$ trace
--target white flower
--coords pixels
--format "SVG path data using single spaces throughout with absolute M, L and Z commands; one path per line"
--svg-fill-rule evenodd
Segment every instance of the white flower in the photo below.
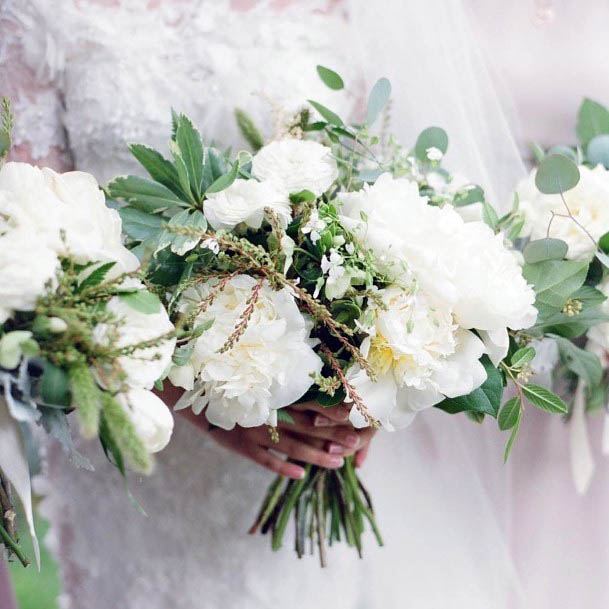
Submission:
M 216 230 L 225 229 L 230 230 L 240 223 L 244 223 L 249 227 L 256 229 L 261 227 L 264 217 L 264 211 L 266 207 L 273 209 L 278 216 L 283 226 L 287 226 L 291 218 L 291 209 L 286 191 L 279 189 L 269 181 L 264 181 L 237 179 L 226 189 L 217 193 L 210 194 L 204 203 L 204 213 L 210 225 Z
M 259 150 L 252 160 L 252 174 L 259 179 L 272 181 L 279 188 L 291 194 L 307 190 L 318 196 L 325 192 L 338 177 L 338 167 L 330 149 L 314 141 L 293 139 L 285 139 L 272 142 Z
M 169 409 L 161 399 L 150 391 L 140 388 L 131 388 L 127 392 L 117 394 L 117 400 L 127 413 L 135 428 L 136 433 L 149 453 L 155 453 L 164 449 L 169 442 L 173 431 L 174 423 L 173 417 Z
M 100 344 L 111 345 L 115 348 L 127 347 L 141 342 L 155 339 L 173 330 L 173 326 L 164 308 L 160 305 L 157 313 L 144 313 L 135 309 L 119 296 L 110 298 L 105 309 L 116 318 L 108 323 L 99 324 L 94 328 L 93 335 L 95 341 Z M 150 389 L 170 365 L 176 341 L 175 337 L 163 341 L 158 345 L 137 350 L 132 354 L 119 356 L 116 361 L 126 378 L 120 380 L 130 387 Z M 130 288 L 144 288 L 137 280 L 128 280 L 123 286 Z M 108 375 L 99 380 L 104 384 L 107 379 L 114 386 Z
M 330 256 L 324 255 L 321 260 L 321 267 L 322 271 L 327 277 L 325 284 L 325 297 L 331 300 L 342 298 L 349 287 L 351 283 L 352 274 L 343 266 L 344 258 L 338 253 L 336 249 L 330 249 Z
M 583 225 L 596 241 L 609 229 L 609 171 L 599 164 L 595 169 L 590 169 L 585 166 L 579 166 L 580 181 L 574 188 L 564 193 L 564 198 L 571 212 L 578 222 Z M 560 195 L 547 195 L 538 191 L 535 185 L 535 169 L 529 176 L 518 185 L 516 192 L 520 201 L 520 208 L 526 217 L 522 233 L 534 239 L 546 238 L 553 212 L 560 214 L 567 213 Z M 594 254 L 597 245 L 590 238 L 571 218 L 556 216 L 552 221 L 549 234 L 550 237 L 564 240 L 569 246 L 567 257 L 571 259 L 590 259 Z
M 426 149 L 426 155 L 429 160 L 434 161 L 440 161 L 443 157 L 443 152 L 439 149 L 436 147 L 431 147 Z
M 446 397 L 455 397 L 468 394 L 487 380 L 486 372 L 479 360 L 485 349 L 482 341 L 471 332 L 460 328 L 455 323 L 450 308 L 442 301 L 434 302 L 421 292 L 411 288 L 391 287 L 377 292 L 385 308 L 373 306 L 374 322 L 361 348 L 377 377 L 373 382 L 364 370 L 355 365 L 348 372 L 348 378 L 372 415 L 388 430 L 408 426 L 418 411 L 437 404 Z M 350 420 L 357 427 L 366 426 L 366 421 L 355 406 L 351 409 Z
M 201 248 L 206 249 L 208 249 L 213 253 L 217 255 L 219 253 L 220 249 L 220 248 L 219 244 L 217 240 L 213 238 L 209 238 L 204 240 L 201 244 Z
M 325 229 L 327 225 L 325 221 L 319 217 L 318 209 L 314 209 L 311 213 L 310 217 L 306 224 L 302 226 L 301 231 L 304 235 L 309 234 L 311 242 L 315 244 L 321 237 L 321 232 Z
M 35 307 L 37 298 L 44 293 L 47 282 L 51 285 L 55 283 L 56 273 L 59 267 L 59 261 L 55 252 L 46 246 L 36 233 L 28 227 L 7 227 L 5 233 L 0 235 L 0 323 L 4 322 L 16 311 L 32 311 Z
M 590 345 L 592 351 L 601 357 L 601 361 L 604 363 L 609 359 L 609 321 L 595 325 L 589 329 L 587 335 Z M 607 277 L 596 287 L 607 297 L 609 297 L 609 277 Z M 606 314 L 609 314 L 609 300 L 605 300 L 601 305 L 601 311 Z
M 169 378 L 187 388 L 194 387 L 176 407 L 180 408 L 190 406 L 197 415 L 206 408 L 206 416 L 211 423 L 225 429 L 232 429 L 236 424 L 246 427 L 258 426 L 275 420 L 276 410 L 293 403 L 303 396 L 313 383 L 311 375 L 320 372 L 323 363 L 313 350 L 310 336 L 310 325 L 300 312 L 293 297 L 287 289 L 275 291 L 264 281 L 251 317 L 241 338 L 228 350 L 220 351 L 235 329 L 258 281 L 250 276 L 240 275 L 232 279 L 207 310 L 197 318 L 196 325 L 214 318 L 213 326 L 196 341 L 190 364 L 193 372 L 172 370 Z M 185 300 L 196 303 L 212 289 L 216 282 L 210 282 L 185 294 Z
M 78 263 L 115 261 L 117 263 L 107 276 L 116 278 L 120 273 L 134 271 L 139 265 L 138 258 L 123 246 L 121 234 L 121 220 L 117 211 L 106 207 L 104 195 L 92 175 L 82 172 L 71 172 L 59 174 L 47 168 L 42 169 L 23 163 L 8 163 L 0 169 L 0 213 L 8 218 L 11 225 L 24 227 L 29 226 L 46 245 L 62 256 L 70 256 Z
M 506 350 L 507 328 L 518 329 L 529 327 L 536 320 L 536 311 L 533 305 L 536 296 L 524 279 L 518 261 L 505 246 L 501 236 L 495 236 L 490 228 L 481 222 L 465 222 L 451 206 L 435 207 L 427 204 L 427 200 L 419 195 L 417 184 L 406 179 L 395 179 L 384 173 L 373 186 L 365 187 L 362 191 L 341 195 L 345 225 L 353 227 L 380 259 L 385 259 L 389 271 L 398 280 L 404 271 L 402 261 L 413 271 L 419 284 L 435 301 L 447 303 L 452 309 L 457 323 L 465 329 L 475 329 L 487 332 L 489 354 L 495 359 Z M 361 221 L 362 211 L 367 221 Z

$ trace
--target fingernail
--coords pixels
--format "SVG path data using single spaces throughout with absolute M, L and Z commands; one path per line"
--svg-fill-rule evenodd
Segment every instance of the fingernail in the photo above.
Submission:
M 330 443 L 326 451 L 330 454 L 338 455 L 342 455 L 344 451 L 344 447 L 338 444 L 334 443 Z
M 302 468 L 298 474 L 298 479 L 302 479 L 305 478 L 306 474 L 305 470 L 303 469 Z
M 332 421 L 328 418 L 321 415 L 317 415 L 314 420 L 314 426 L 320 427 L 329 426 L 332 424 Z
M 353 434 L 348 434 L 350 435 L 345 436 L 344 443 L 350 448 L 355 448 L 357 447 L 359 443 L 359 439 L 357 435 Z
M 328 463 L 329 467 L 334 468 L 339 468 L 343 466 L 344 464 L 344 458 L 342 457 L 331 457 L 328 461 Z

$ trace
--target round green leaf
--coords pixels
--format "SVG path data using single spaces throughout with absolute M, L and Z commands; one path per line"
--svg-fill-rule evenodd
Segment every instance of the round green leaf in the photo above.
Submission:
M 545 194 L 560 194 L 573 188 L 578 184 L 580 177 L 579 169 L 573 161 L 561 154 L 553 154 L 545 157 L 540 164 L 535 177 L 535 183 L 539 191 Z
M 422 161 L 429 161 L 428 154 L 428 150 L 431 148 L 435 148 L 439 150 L 444 154 L 446 153 L 448 146 L 448 138 L 447 134 L 442 128 L 436 127 L 430 127 L 421 132 L 421 133 L 418 137 L 415 146 L 415 156 Z
M 342 78 L 339 74 L 332 70 L 328 68 L 321 65 L 317 65 L 316 69 L 322 81 L 331 89 L 336 90 L 340 90 L 344 88 L 344 82 Z
M 589 143 L 587 149 L 587 158 L 590 163 L 594 165 L 601 164 L 606 167 L 609 167 L 609 135 L 605 134 L 594 137 Z
M 43 373 L 40 384 L 40 390 L 41 396 L 45 403 L 52 405 L 68 406 L 70 403 L 70 388 L 68 375 L 64 370 L 54 365 L 50 361 L 45 361 Z
M 568 244 L 560 239 L 548 238 L 530 241 L 522 252 L 527 263 L 532 264 L 547 260 L 563 260 L 568 252 Z
M 574 149 L 567 146 L 562 145 L 558 145 L 550 148 L 547 153 L 549 155 L 556 154 L 560 154 L 569 158 L 574 162 L 577 163 L 577 154 Z
M 372 89 L 368 99 L 366 123 L 371 126 L 377 119 L 379 115 L 389 100 L 391 93 L 391 86 L 390 81 L 386 78 L 380 78 L 375 84 Z

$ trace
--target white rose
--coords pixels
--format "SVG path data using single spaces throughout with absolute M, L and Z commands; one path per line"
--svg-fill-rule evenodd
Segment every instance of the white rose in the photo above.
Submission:
M 0 323 L 4 322 L 16 311 L 32 311 L 35 307 L 37 298 L 43 294 L 47 283 L 54 284 L 57 271 L 59 267 L 59 261 L 55 252 L 49 248 L 39 239 L 37 234 L 28 228 L 17 228 L 7 227 L 5 233 L 0 235 Z
M 260 149 L 253 159 L 252 166 L 252 174 L 259 179 L 272 181 L 278 188 L 291 194 L 306 190 L 310 191 L 318 196 L 325 192 L 338 177 L 338 167 L 330 149 L 314 141 L 293 139 L 284 139 L 272 142 Z
M 8 163 L 0 169 L 0 190 L 11 195 L 0 197 L 0 212 L 9 218 L 11 223 L 18 226 L 31 226 L 45 243 L 60 255 L 72 257 L 77 263 L 115 261 L 117 265 L 109 272 L 109 277 L 136 270 L 139 265 L 138 258 L 123 246 L 121 234 L 121 220 L 118 212 L 106 207 L 104 195 L 92 175 L 82 172 L 71 172 L 59 174 L 47 168 L 42 169 L 23 163 Z
M 162 305 L 158 312 L 149 314 L 137 311 L 128 304 L 119 296 L 115 296 L 106 304 L 106 310 L 115 317 L 111 322 L 97 325 L 93 332 L 94 340 L 100 344 L 110 345 L 115 348 L 127 347 L 145 341 L 152 340 L 172 331 L 174 327 Z M 118 357 L 117 364 L 125 375 L 124 382 L 128 386 L 150 389 L 170 365 L 176 342 L 175 338 L 162 341 L 159 345 L 137 350 L 132 354 Z M 143 288 L 142 284 L 134 280 L 129 280 L 124 287 Z
M 599 165 L 593 169 L 579 165 L 580 181 L 574 188 L 564 193 L 564 198 L 571 212 L 580 224 L 584 226 L 596 241 L 609 229 L 609 172 L 603 166 Z M 538 191 L 535 185 L 535 169 L 529 176 L 519 184 L 516 190 L 525 219 L 523 234 L 535 239 L 541 239 L 547 236 L 552 213 L 565 214 L 566 210 L 560 195 L 547 195 Z M 571 218 L 557 216 L 552 220 L 549 237 L 565 240 L 569 247 L 567 257 L 571 259 L 590 259 L 594 254 L 597 245 L 590 238 Z
M 131 388 L 125 393 L 116 394 L 118 401 L 127 413 L 134 426 L 138 436 L 149 453 L 156 453 L 165 448 L 169 442 L 174 428 L 174 419 L 169 409 L 161 399 L 150 391 L 140 388 Z
M 418 411 L 435 405 L 445 398 L 466 395 L 481 385 L 487 378 L 486 372 L 479 360 L 485 350 L 482 341 L 471 332 L 461 329 L 454 322 L 451 309 L 442 302 L 434 302 L 421 292 L 411 288 L 391 287 L 377 292 L 385 307 L 373 307 L 374 323 L 361 348 L 377 377 L 377 381 L 371 381 L 367 373 L 356 365 L 347 372 L 348 378 L 372 415 L 388 430 L 408 426 Z M 350 420 L 357 427 L 366 426 L 366 421 L 354 405 L 351 410 Z
M 287 193 L 277 188 L 269 181 L 264 181 L 237 179 L 226 189 L 217 193 L 210 194 L 204 203 L 204 213 L 210 225 L 216 230 L 225 229 L 230 230 L 240 223 L 244 223 L 249 227 L 256 229 L 261 227 L 264 217 L 264 210 L 267 206 L 275 211 L 284 227 L 291 221 L 291 210 Z
M 213 319 L 214 323 L 196 342 L 190 362 L 195 377 L 194 382 L 190 369 L 171 373 L 171 379 L 189 389 L 194 383 L 194 390 L 184 395 L 177 408 L 191 406 L 197 414 L 206 408 L 206 416 L 211 423 L 225 429 L 231 429 L 237 424 L 247 428 L 275 422 L 277 409 L 290 405 L 303 396 L 313 383 L 311 375 L 321 371 L 322 362 L 313 350 L 310 336 L 310 325 L 300 312 L 293 297 L 287 289 L 275 291 L 264 281 L 245 332 L 233 347 L 223 352 L 219 352 L 235 329 L 258 281 L 250 276 L 238 275 L 217 296 L 211 306 L 196 319 L 197 324 Z M 211 292 L 215 283 L 213 281 L 186 292 L 185 299 L 194 305 Z

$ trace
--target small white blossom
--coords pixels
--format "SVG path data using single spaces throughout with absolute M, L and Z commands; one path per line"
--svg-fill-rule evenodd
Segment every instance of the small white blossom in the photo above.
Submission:
M 217 255 L 220 251 L 220 246 L 217 240 L 213 238 L 209 238 L 204 240 L 201 244 L 201 248 L 210 250 L 211 251 L 215 254 Z
M 310 217 L 307 223 L 301 228 L 301 232 L 306 235 L 309 234 L 312 243 L 317 243 L 321 237 L 321 232 L 325 229 L 327 225 L 325 221 L 319 217 L 318 210 L 314 209 L 311 213 Z
M 443 158 L 443 154 L 441 150 L 436 147 L 431 147 L 426 149 L 426 155 L 429 160 L 434 161 L 439 161 Z

